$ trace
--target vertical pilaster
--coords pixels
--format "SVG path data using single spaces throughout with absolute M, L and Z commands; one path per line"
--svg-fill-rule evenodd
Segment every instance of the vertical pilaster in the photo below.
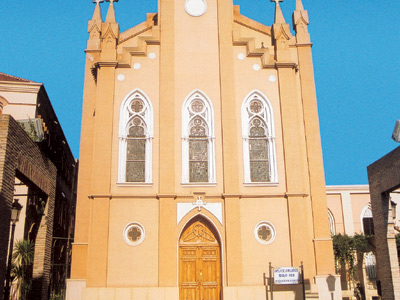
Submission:
M 102 61 L 98 63 L 97 96 L 95 110 L 94 138 L 93 142 L 92 163 L 94 167 L 92 169 L 92 201 L 91 205 L 92 211 L 92 215 L 90 219 L 90 227 L 88 253 L 88 265 L 87 282 L 88 286 L 106 286 L 107 270 L 108 229 L 109 199 L 111 180 L 112 131 L 113 121 L 114 83 L 116 62 Z
M 160 21 L 160 33 L 161 37 L 160 52 L 160 95 L 159 105 L 160 125 L 159 129 L 160 149 L 159 165 L 160 165 L 159 175 L 160 193 L 167 194 L 173 192 L 175 187 L 175 171 L 177 171 L 175 164 L 175 148 L 177 144 L 175 137 L 175 69 L 174 59 L 175 43 L 175 36 L 174 31 L 175 27 L 174 18 L 174 0 L 168 0 L 164 1 L 159 1 Z
M 237 140 L 237 131 L 239 118 L 236 105 L 232 104 L 233 99 L 235 99 L 233 51 L 232 33 L 233 29 L 233 7 L 231 1 L 218 1 L 218 19 L 219 41 L 220 79 L 221 108 L 223 165 L 223 170 L 225 201 L 226 264 L 226 282 L 227 286 L 240 286 L 243 282 L 242 249 L 241 224 L 241 215 L 240 198 L 236 195 L 238 194 L 240 185 L 238 172 L 239 168 L 239 162 L 237 154 L 239 152 Z
M 285 163 L 286 187 L 286 195 L 288 208 L 290 235 L 292 265 L 299 265 L 303 261 L 305 269 L 305 277 L 311 279 L 315 274 L 315 262 L 313 253 L 312 236 L 312 217 L 308 183 L 308 167 L 305 159 L 306 155 L 304 124 L 302 104 L 297 88 L 298 76 L 296 72 L 296 63 L 293 59 L 290 46 L 294 44 L 294 39 L 290 32 L 290 26 L 286 22 L 283 15 L 278 1 L 271 0 L 276 5 L 275 16 L 275 22 L 272 27 L 273 39 L 273 43 L 275 47 L 275 56 L 279 82 L 279 90 L 281 110 L 282 129 Z
M 350 192 L 342 192 L 341 195 L 341 200 L 343 215 L 345 233 L 350 236 L 353 236 L 355 232 L 354 231 L 354 223 L 352 209 Z
M 300 83 L 303 108 L 304 126 L 306 141 L 306 146 L 309 177 L 309 185 L 312 208 L 314 235 L 314 248 L 317 265 L 317 275 L 328 274 L 334 274 L 334 269 L 332 245 L 330 237 L 329 225 L 327 221 L 327 206 L 325 182 L 318 116 L 318 111 L 311 48 L 310 38 L 307 27 L 308 23 L 308 14 L 303 7 L 301 1 L 297 1 L 296 10 L 293 15 L 293 21 L 296 32 L 297 49 L 298 55 Z
M 108 248 L 110 195 L 112 178 L 111 179 L 112 159 L 112 148 L 114 104 L 115 71 L 118 64 L 116 60 L 116 48 L 119 36 L 119 26 L 115 19 L 113 1 L 111 1 L 105 23 L 103 23 L 101 28 L 102 38 L 101 51 L 99 59 L 95 66 L 97 73 L 96 99 L 94 109 L 93 148 L 91 161 L 92 165 L 91 184 L 90 204 L 91 212 L 89 227 L 89 234 L 87 258 L 88 267 L 87 270 L 87 287 L 94 287 L 107 286 Z
M 237 286 L 241 285 L 243 281 L 242 262 L 242 241 L 240 231 L 241 233 L 241 219 L 240 198 L 236 196 L 230 196 L 226 195 L 225 198 L 225 209 L 226 243 L 226 257 L 227 265 L 226 276 L 228 286 Z
M 309 192 L 307 186 L 308 176 L 305 164 L 303 164 L 305 152 L 304 147 L 304 131 L 301 106 L 295 87 L 296 75 L 293 65 L 278 62 L 279 87 L 281 108 L 285 165 L 287 199 L 289 219 L 292 261 L 292 265 L 299 265 L 303 261 L 307 278 L 312 278 L 315 273 L 315 263 L 313 253 L 312 236 L 312 218 Z
M 221 112 L 222 128 L 223 165 L 224 192 L 228 194 L 237 194 L 239 190 L 238 166 L 239 162 L 238 158 L 237 127 L 238 118 L 237 107 L 232 103 L 235 98 L 233 52 L 232 32 L 233 28 L 233 7 L 231 1 L 218 1 L 218 18 L 219 40 L 220 77 Z
M 77 200 L 74 242 L 72 246 L 71 279 L 82 279 L 86 278 L 87 266 L 87 254 L 90 213 L 90 201 L 88 197 L 91 193 L 92 171 L 92 159 L 94 132 L 95 108 L 97 91 L 95 73 L 93 75 L 92 70 L 96 70 L 95 65 L 99 60 L 101 49 L 101 35 L 102 21 L 100 5 L 98 4 L 103 0 L 98 0 L 92 18 L 88 23 L 88 28 L 89 38 L 87 42 L 84 84 L 82 112 L 79 171 L 77 193 Z
M 103 287 L 107 286 L 107 270 L 109 223 L 109 207 L 110 198 L 105 196 L 99 196 L 97 197 L 92 197 L 91 204 L 90 228 L 88 245 L 87 278 L 87 287 Z
M 170 237 L 177 236 L 176 227 L 176 204 L 175 197 L 170 195 L 159 195 L 159 243 L 158 247 L 159 251 L 159 287 L 172 287 L 177 286 L 177 262 L 176 258 L 177 252 L 177 241 Z

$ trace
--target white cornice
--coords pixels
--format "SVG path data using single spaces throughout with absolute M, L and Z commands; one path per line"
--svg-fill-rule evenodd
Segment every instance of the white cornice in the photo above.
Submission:
M 336 194 L 342 192 L 364 193 L 367 194 L 369 193 L 369 185 L 365 184 L 367 185 L 338 185 L 326 186 L 326 190 L 327 194 Z
M 41 83 L 26 82 L 4 81 L 0 81 L 0 91 L 7 92 L 29 93 L 36 94 L 38 93 L 40 88 L 43 84 Z

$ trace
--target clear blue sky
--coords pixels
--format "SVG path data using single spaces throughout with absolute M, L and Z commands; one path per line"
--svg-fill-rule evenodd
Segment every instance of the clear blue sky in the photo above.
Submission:
M 353 0 L 349 1 L 302 0 L 309 13 L 311 39 L 314 44 L 313 53 L 325 170 L 327 184 L 367 184 L 366 166 L 400 145 L 390 139 L 396 119 L 400 119 L 400 26 L 399 18 L 400 1 Z M 94 5 L 91 0 L 76 0 L 72 1 L 52 0 L 29 1 L 25 0 L 3 1 L 0 11 L 0 71 L 44 84 L 74 155 L 78 158 L 83 84 L 84 58 L 87 36 L 87 22 L 92 16 Z M 123 31 L 145 20 L 146 12 L 157 12 L 157 0 L 121 0 L 115 4 L 117 21 Z M 240 5 L 242 14 L 269 26 L 273 23 L 274 4 L 267 0 L 234 0 L 234 4 Z M 295 0 L 285 0 L 281 5 L 287 22 L 291 23 L 291 16 L 295 6 Z M 102 9 L 104 18 L 109 3 L 102 3 Z

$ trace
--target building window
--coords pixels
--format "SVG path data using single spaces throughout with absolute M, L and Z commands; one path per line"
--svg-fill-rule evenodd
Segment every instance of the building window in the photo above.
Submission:
M 362 229 L 364 234 L 367 235 L 374 235 L 374 229 L 373 218 L 371 208 L 369 203 L 363 210 L 361 215 L 362 219 Z
M 215 183 L 214 131 L 213 120 L 213 111 L 211 103 L 204 93 L 197 90 L 189 95 L 184 102 L 182 109 L 182 183 Z
M 242 106 L 242 132 L 243 144 L 244 166 L 244 179 L 245 183 L 262 183 L 277 182 L 277 177 L 275 151 L 275 143 L 273 115 L 271 105 L 265 96 L 258 91 L 253 91 L 244 99 Z
M 335 222 L 334 217 L 331 211 L 328 208 L 328 215 L 329 227 L 331 236 L 335 235 L 336 234 L 335 229 Z
M 275 228 L 272 223 L 271 223 L 267 221 L 262 221 L 257 224 L 254 230 L 254 234 L 256 239 L 259 243 L 267 245 L 273 242 L 276 236 L 276 233 Z
M 129 223 L 124 229 L 123 233 L 123 237 L 125 241 L 128 245 L 136 246 L 140 244 L 144 241 L 145 236 L 145 232 L 144 227 L 140 224 L 136 222 L 132 222 L 134 223 Z
M 152 179 L 151 167 L 152 153 L 153 123 L 153 111 L 151 103 L 143 92 L 135 90 L 126 97 L 122 103 L 120 113 L 119 140 L 119 161 L 118 182 L 123 183 L 151 183 Z

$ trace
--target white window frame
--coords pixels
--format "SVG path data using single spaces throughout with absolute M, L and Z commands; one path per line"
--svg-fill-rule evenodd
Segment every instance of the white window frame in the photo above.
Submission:
M 331 209 L 328 209 L 328 213 L 329 227 L 331 235 L 335 235 L 336 233 L 335 223 L 335 219 L 334 216 L 330 210 Z
M 242 103 L 241 111 L 242 125 L 243 154 L 244 168 L 244 183 L 247 184 L 267 185 L 272 184 L 277 184 L 278 182 L 276 158 L 275 141 L 275 135 L 273 111 L 269 100 L 264 94 L 257 90 L 253 90 L 247 95 Z M 270 181 L 264 182 L 252 182 L 250 174 L 249 137 L 250 124 L 255 117 L 257 117 L 263 120 L 266 126 L 267 131 L 266 133 L 266 137 L 268 144 L 269 165 Z M 264 108 L 261 113 L 256 114 L 252 113 L 248 110 L 250 102 L 256 99 L 260 101 L 264 104 Z
M 365 205 L 361 212 L 360 217 L 361 231 L 364 235 L 365 233 L 364 228 L 364 224 L 363 219 L 366 218 L 373 218 L 372 212 L 371 203 L 367 203 L 369 204 Z
M 152 144 L 154 127 L 153 129 L 153 110 L 152 103 L 144 92 L 139 89 L 134 89 L 125 97 L 121 104 L 120 110 L 119 131 L 119 150 L 118 173 L 118 183 L 125 183 L 134 185 L 147 184 L 152 184 Z M 133 118 L 138 116 L 141 118 L 145 124 L 145 137 L 146 141 L 145 148 L 145 182 L 126 182 L 126 170 L 127 140 L 129 129 L 128 125 Z M 135 99 L 143 100 L 144 106 L 142 113 L 133 113 L 129 116 L 129 104 Z
M 183 103 L 182 108 L 181 136 L 182 142 L 182 184 L 198 185 L 209 184 L 216 184 L 215 158 L 215 147 L 214 124 L 214 113 L 212 103 L 205 93 L 200 90 L 196 89 L 188 95 Z M 196 117 L 201 117 L 206 122 L 208 131 L 207 130 L 208 150 L 208 182 L 190 182 L 189 167 L 189 140 L 190 130 L 189 123 Z M 203 113 L 195 113 L 190 110 L 190 103 L 196 99 L 199 99 L 204 103 L 205 109 Z

